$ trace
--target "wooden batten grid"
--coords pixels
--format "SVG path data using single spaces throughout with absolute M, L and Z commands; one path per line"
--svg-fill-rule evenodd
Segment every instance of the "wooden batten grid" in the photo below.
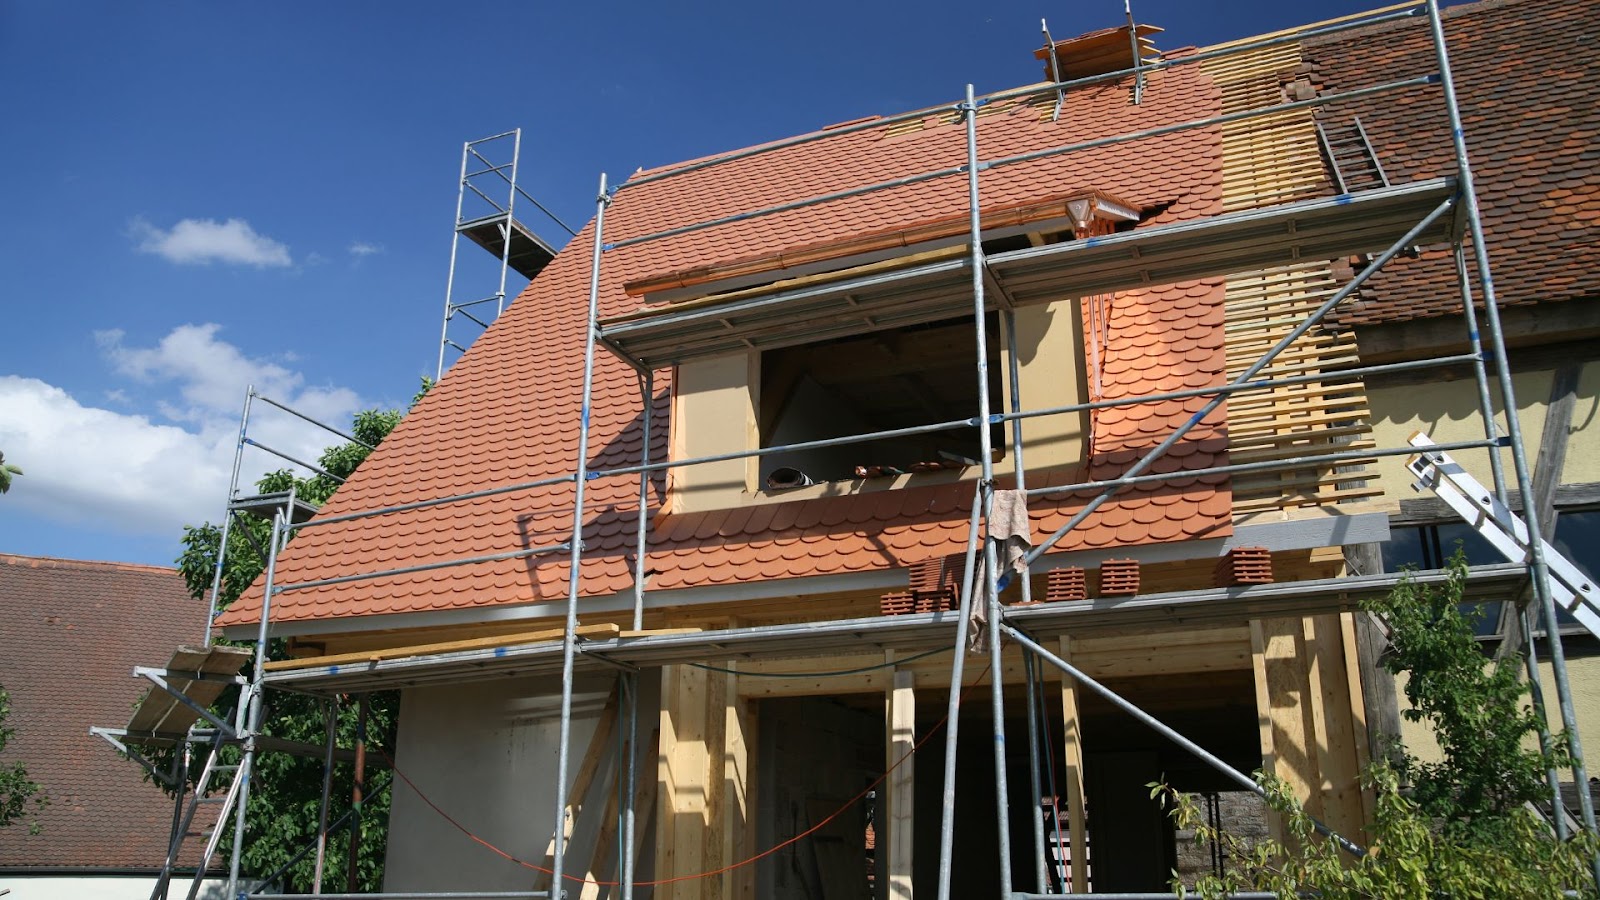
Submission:
M 1329 372 L 1329 379 L 1235 396 L 1227 402 L 1231 464 L 1283 461 L 1309 455 L 1373 448 L 1369 410 L 1362 380 L 1334 374 L 1336 369 L 1358 363 L 1354 336 L 1314 328 L 1277 356 L 1261 378 Z M 1223 209 L 1230 212 L 1310 197 L 1329 190 L 1310 112 L 1294 111 L 1222 126 Z M 1339 287 L 1331 262 L 1319 260 L 1228 276 L 1225 291 L 1225 327 L 1228 377 L 1235 377 L 1298 325 Z M 1236 475 L 1232 481 L 1235 513 L 1248 513 L 1332 504 L 1381 495 L 1371 473 L 1360 460 L 1342 465 L 1306 465 L 1268 473 Z M 1222 112 L 1231 113 L 1285 101 L 1284 88 L 1303 64 L 1298 44 L 1285 44 L 1202 63 L 1202 68 L 1217 82 L 1222 94 Z

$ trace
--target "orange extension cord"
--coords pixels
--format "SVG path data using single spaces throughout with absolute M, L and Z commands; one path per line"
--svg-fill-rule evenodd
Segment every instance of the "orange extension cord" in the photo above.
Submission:
M 948 720 L 948 712 L 913 747 L 863 790 L 812 827 L 748 858 L 713 870 L 652 881 L 634 881 L 634 885 L 640 887 L 658 886 L 717 876 L 754 863 L 802 840 L 820 830 L 859 802 L 886 780 L 889 775 L 910 758 L 944 727 Z M 380 748 L 378 752 L 383 755 L 395 776 L 402 780 L 431 809 L 469 839 L 508 861 L 524 868 L 550 875 L 554 874 L 551 869 L 519 858 L 477 835 L 446 812 L 430 798 L 403 772 L 396 765 L 388 753 Z M 619 881 L 599 881 L 563 873 L 564 881 L 602 886 L 620 886 Z M 963 692 L 962 697 L 984 683 L 992 667 L 992 663 Z

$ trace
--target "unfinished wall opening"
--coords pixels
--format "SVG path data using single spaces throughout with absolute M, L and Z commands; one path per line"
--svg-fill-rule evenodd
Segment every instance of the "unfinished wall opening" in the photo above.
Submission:
M 760 358 L 759 429 L 762 448 L 973 417 L 979 407 L 975 324 L 959 318 L 764 352 Z M 760 484 L 778 486 L 796 478 L 784 470 L 798 471 L 812 482 L 884 477 L 976 465 L 980 455 L 978 436 L 969 428 L 767 456 L 761 462 Z M 1002 410 L 1003 361 L 997 313 L 986 316 L 989 403 L 994 411 Z M 995 424 L 990 431 L 994 448 L 1004 447 L 1004 426 Z
M 1238 787 L 1154 732 L 1105 702 L 1084 694 L 1082 723 L 1088 839 L 1084 848 L 1072 847 L 1066 805 L 1049 803 L 1048 797 L 1066 795 L 1067 764 L 1062 750 L 1063 720 L 1059 703 L 1051 702 L 1061 687 L 1053 678 L 1044 684 L 1044 737 L 1050 746 L 1041 750 L 1041 798 L 1030 798 L 1026 719 L 1020 715 L 1006 717 L 1009 815 L 1012 838 L 1011 872 L 1018 890 L 1033 889 L 1033 815 L 1039 815 L 1044 827 L 1050 893 L 1070 889 L 1070 858 L 1077 852 L 1089 861 L 1087 887 L 1096 891 L 1165 892 L 1182 845 L 1166 811 L 1150 799 L 1147 783 L 1160 780 L 1184 792 L 1218 792 Z M 1139 705 L 1243 771 L 1261 767 L 1251 675 L 1247 672 L 1223 672 L 1177 678 L 1117 678 L 1115 691 L 1140 697 Z M 992 719 L 975 703 L 963 709 L 958 754 L 952 887 L 954 896 L 990 896 L 998 878 Z M 915 757 L 915 889 L 918 894 L 937 889 L 940 815 L 943 799 L 943 739 L 928 741 Z M 917 736 L 937 727 L 944 713 L 942 699 L 918 695 Z M 1021 686 L 1007 686 L 1007 709 L 1021 710 L 1026 704 Z M 1230 821 L 1250 819 L 1253 807 L 1230 810 Z
M 757 846 L 768 847 L 815 826 L 847 804 L 883 773 L 883 716 L 831 698 L 767 699 L 758 704 L 759 746 L 757 769 Z M 756 896 L 775 900 L 873 900 L 873 855 L 868 839 L 870 804 L 857 802 L 813 834 L 756 863 Z

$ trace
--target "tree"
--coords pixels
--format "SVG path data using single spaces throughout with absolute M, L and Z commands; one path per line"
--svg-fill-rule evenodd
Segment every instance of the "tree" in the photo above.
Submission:
M 243 869 L 260 878 L 276 872 L 316 838 L 323 776 L 323 761 L 274 752 L 257 754 L 242 859 Z M 359 830 L 356 882 L 348 886 L 351 891 L 379 891 L 386 845 L 389 798 L 380 770 L 381 755 L 369 754 L 362 807 L 351 826 Z M 257 579 L 266 564 L 256 550 L 269 546 L 270 525 L 249 518 L 230 527 L 218 600 L 219 611 L 232 603 Z M 326 741 L 325 706 L 318 699 L 286 691 L 267 694 L 261 731 L 275 737 L 320 746 Z M 317 459 L 320 467 L 341 480 L 354 472 L 370 452 L 363 444 L 376 447 L 402 419 L 402 411 L 372 409 L 354 415 L 352 433 L 360 442 L 328 446 Z M 200 600 L 208 596 L 223 535 L 219 525 L 186 526 L 178 564 L 191 594 Z M 340 482 L 321 474 L 302 479 L 286 469 L 265 474 L 256 484 L 261 493 L 295 489 L 298 497 L 320 505 L 334 494 Z M 398 693 L 370 694 L 365 734 L 370 747 L 392 747 L 398 715 Z M 331 795 L 330 822 L 349 810 L 354 778 L 353 766 L 336 764 Z M 324 885 L 342 885 L 349 845 L 343 837 L 329 840 Z M 337 743 L 349 748 L 357 739 L 359 711 L 356 702 L 342 704 L 336 721 Z M 290 892 L 310 890 L 315 862 L 309 853 L 285 873 L 281 884 Z M 229 691 L 214 707 L 221 714 L 229 713 L 237 702 L 238 691 Z M 287 658 L 285 642 L 274 640 L 269 649 L 269 659 Z M 426 377 L 411 404 L 415 404 L 432 385 Z M 224 856 L 231 853 L 231 828 L 221 845 Z M 198 777 L 201 761 L 191 764 L 191 779 Z
M 40 790 L 40 785 L 29 778 L 24 763 L 16 762 L 0 766 L 0 827 L 5 827 L 22 818 L 26 813 L 31 798 L 36 812 L 49 803 Z M 0 686 L 0 752 L 3 752 L 15 730 L 5 725 L 10 711 L 9 693 Z M 30 823 L 30 833 L 37 833 L 41 830 L 38 822 Z
M 1378 798 L 1367 855 L 1357 860 L 1314 834 L 1314 824 L 1284 782 L 1258 772 L 1270 808 L 1284 818 L 1289 842 L 1266 840 L 1249 847 L 1209 826 L 1190 797 L 1153 784 L 1153 794 L 1166 794 L 1179 828 L 1194 828 L 1199 839 L 1219 842 L 1235 866 L 1221 877 L 1205 876 L 1197 882 L 1195 893 L 1208 898 L 1245 890 L 1267 890 L 1291 897 L 1302 891 L 1329 898 L 1557 898 L 1570 889 L 1591 897 L 1597 892 L 1589 868 L 1596 846 L 1591 834 L 1559 841 L 1532 805 L 1549 800 L 1545 769 L 1567 762 L 1561 750 L 1540 751 L 1532 745 L 1540 720 L 1525 702 L 1527 688 L 1518 677 L 1518 658 L 1487 662 L 1472 635 L 1481 609 L 1464 606 L 1467 563 L 1458 551 L 1445 584 L 1434 590 L 1405 579 L 1390 595 L 1366 606 L 1389 621 L 1393 651 L 1385 666 L 1394 674 L 1407 673 L 1408 719 L 1428 723 L 1442 752 L 1438 762 L 1424 762 L 1399 745 L 1395 764 L 1379 759 L 1364 776 Z
M 7 493 L 11 486 L 13 476 L 23 474 L 22 469 L 14 465 L 5 463 L 3 452 L 0 452 L 0 494 Z

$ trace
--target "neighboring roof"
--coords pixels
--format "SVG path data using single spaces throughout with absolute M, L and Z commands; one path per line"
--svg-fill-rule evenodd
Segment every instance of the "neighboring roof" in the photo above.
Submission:
M 1511 306 L 1600 298 L 1600 152 L 1600 59 L 1592 39 L 1600 14 L 1597 0 L 1490 0 L 1444 10 L 1445 31 L 1485 228 L 1499 302 Z M 1329 113 L 1358 116 L 1392 182 L 1454 174 L 1454 157 L 1438 90 L 1385 94 Z M 1365 29 L 1305 43 L 1304 55 L 1322 92 L 1335 92 L 1434 67 L 1429 30 L 1414 22 Z M 1449 249 L 1433 248 L 1418 259 L 1398 259 L 1373 279 L 1362 300 L 1332 317 L 1340 324 L 1357 326 L 1458 314 L 1461 306 Z
M 41 784 L 51 802 L 39 817 L 42 833 L 30 836 L 26 820 L 0 830 L 0 871 L 17 867 L 56 867 L 154 870 L 165 858 L 173 806 L 159 787 L 144 780 L 142 770 L 88 730 L 92 726 L 121 727 L 146 683 L 131 678 L 132 668 L 166 659 L 176 643 L 201 641 L 205 628 L 206 606 L 189 596 L 180 573 L 171 568 L 108 562 L 90 562 L 0 554 L 0 682 L 10 694 L 12 709 L 7 724 L 16 730 L 1 761 L 24 761 L 31 779 Z
M 324 516 L 493 487 L 569 472 L 576 461 L 587 292 L 594 231 L 591 223 L 454 366 L 324 508 Z M 656 518 L 650 541 L 651 590 L 898 568 L 963 546 L 971 482 Z M 964 132 L 946 108 L 915 124 L 844 134 L 620 190 L 604 221 L 607 244 L 677 226 L 965 163 Z M 567 539 L 572 491 L 565 485 L 305 530 L 278 560 L 279 584 L 547 545 Z M 634 310 L 623 284 L 718 261 L 764 257 L 878 230 L 940 221 L 967 209 L 966 176 L 952 176 L 606 251 L 600 284 L 602 316 Z M 1091 187 L 1156 212 L 1154 224 L 1185 220 L 1220 212 L 1221 141 L 1215 129 L 1197 129 L 983 172 L 982 205 L 988 210 Z M 1109 398 L 1215 384 L 1224 368 L 1221 279 L 1123 294 L 1113 306 L 1104 391 Z M 1128 81 L 1074 90 L 1059 123 L 1049 121 L 1055 97 L 985 107 L 979 128 L 984 159 L 1207 117 L 1219 112 L 1219 92 L 1197 66 L 1182 66 L 1150 75 L 1142 106 L 1132 106 Z M 273 620 L 282 622 L 481 607 L 564 598 L 568 559 L 562 554 L 452 568 L 285 593 L 274 598 Z M 1215 476 L 1125 492 L 1061 542 L 1062 551 L 1230 534 L 1230 495 L 1224 478 Z M 629 587 L 637 479 L 613 478 L 589 482 L 581 590 L 585 596 L 611 595 Z M 599 467 L 631 466 L 640 458 L 642 417 L 637 375 L 602 349 L 596 361 L 589 464 Z M 1195 400 L 1104 412 L 1089 478 L 1116 475 L 1204 404 Z M 1201 467 L 1226 462 L 1225 432 L 1208 423 L 1193 431 L 1154 471 Z M 656 379 L 652 458 L 666 457 L 669 372 Z M 1047 533 L 1062 524 L 1087 498 L 1034 503 L 1035 526 Z M 224 614 L 224 624 L 252 622 L 259 614 L 259 587 Z M 659 506 L 665 481 L 655 480 L 651 506 Z M 1083 471 L 1055 476 L 1082 481 Z

